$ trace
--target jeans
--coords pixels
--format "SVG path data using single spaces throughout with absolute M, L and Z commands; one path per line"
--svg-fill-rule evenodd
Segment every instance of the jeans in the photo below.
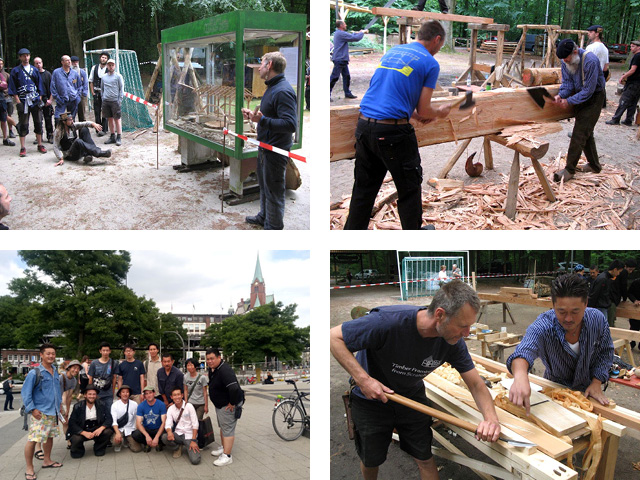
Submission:
M 284 227 L 283 220 L 285 209 L 285 181 L 287 162 L 287 157 L 273 152 L 267 151 L 261 148 L 258 153 L 257 162 L 257 175 L 260 192 L 260 211 L 257 216 L 263 222 L 265 230 L 282 230 Z
M 67 160 L 76 161 L 87 155 L 96 156 L 102 153 L 102 150 L 96 146 L 87 127 L 81 127 L 78 138 L 74 141 L 69 150 L 66 158 Z M 106 397 L 100 400 L 105 404 Z M 114 401 L 111 397 L 111 403 Z
M 80 97 L 76 97 L 75 99 L 70 100 L 66 103 L 60 102 L 56 102 L 56 105 L 54 115 L 56 120 L 60 119 L 60 115 L 68 111 L 72 114 L 70 115 L 75 118 L 78 108 L 80 101 Z
M 341 75 L 343 80 L 343 88 L 345 95 L 351 94 L 350 87 L 350 74 L 348 66 L 348 61 L 338 61 L 334 63 L 334 67 L 330 77 L 330 91 L 332 90 Z
M 415 131 L 410 124 L 397 125 L 373 123 L 359 118 L 356 130 L 356 159 L 354 171 L 354 183 L 348 219 L 345 224 L 344 230 L 367 230 L 376 196 L 388 170 L 392 175 L 398 194 L 397 207 L 403 229 L 420 229 L 422 222 L 422 168 Z
M 595 172 L 600 172 L 602 167 L 599 161 L 594 135 L 594 128 L 600 116 L 604 97 L 603 91 L 594 93 L 590 99 L 581 104 L 574 106 L 575 112 L 575 124 L 571 138 L 567 154 L 566 169 L 570 174 L 575 174 L 577 164 L 583 152 L 589 164 Z

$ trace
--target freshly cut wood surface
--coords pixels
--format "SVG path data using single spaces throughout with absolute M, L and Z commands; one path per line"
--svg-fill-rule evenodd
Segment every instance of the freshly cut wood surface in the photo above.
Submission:
M 561 68 L 528 68 L 523 70 L 522 75 L 522 82 L 526 87 L 544 85 L 560 84 L 562 81 Z
M 384 16 L 405 17 L 432 19 L 443 21 L 454 21 L 468 23 L 481 23 L 494 24 L 493 18 L 479 17 L 431 12 L 379 7 L 373 7 L 372 11 L 374 15 Z
M 574 413 L 569 411 L 546 396 L 532 390 L 530 399 L 531 403 L 530 414 L 537 418 L 546 427 L 557 435 L 560 436 L 568 434 L 583 427 L 587 426 L 587 422 Z
M 494 90 L 474 93 L 473 98 L 477 105 L 473 109 L 467 110 L 453 109 L 447 118 L 440 118 L 426 125 L 411 121 L 415 129 L 419 145 L 424 146 L 477 137 L 501 132 L 505 127 L 540 122 L 549 122 L 573 117 L 572 109 L 564 109 L 548 102 L 542 110 L 524 89 L 501 88 Z M 330 108 L 330 160 L 334 161 L 355 157 L 355 130 L 359 113 L 359 106 L 345 105 Z M 434 107 L 451 104 L 451 100 L 446 98 L 437 98 L 432 101 Z M 557 94 L 559 85 L 546 87 L 551 95 Z

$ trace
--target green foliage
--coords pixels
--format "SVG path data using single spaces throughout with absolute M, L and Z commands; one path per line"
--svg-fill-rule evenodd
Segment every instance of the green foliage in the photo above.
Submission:
M 233 363 L 262 363 L 266 358 L 277 358 L 282 361 L 290 361 L 294 362 L 300 359 L 302 351 L 309 346 L 309 336 L 310 328 L 297 328 L 294 321 L 298 318 L 295 312 L 297 306 L 293 304 L 285 307 L 280 302 L 276 304 L 270 304 L 256 308 L 243 315 L 234 315 L 224 320 L 222 324 L 211 325 L 207 330 L 201 341 L 202 345 L 208 347 L 217 347 L 223 350 L 227 359 L 233 357 Z

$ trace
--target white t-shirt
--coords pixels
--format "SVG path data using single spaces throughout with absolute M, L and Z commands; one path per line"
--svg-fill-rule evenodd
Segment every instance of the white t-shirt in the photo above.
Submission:
M 594 53 L 598 58 L 600 62 L 601 69 L 604 70 L 605 65 L 609 63 L 609 52 L 606 46 L 601 42 L 593 42 L 586 47 L 585 51 Z
M 441 269 L 438 276 L 439 280 L 445 280 L 449 277 L 447 277 L 447 272 L 442 270 Z
M 112 425 L 117 428 L 117 420 L 125 414 L 125 412 L 128 412 L 128 423 L 124 427 L 119 429 L 125 436 L 129 436 L 136 428 L 136 418 L 138 405 L 135 401 L 129 400 L 127 405 L 124 404 L 121 399 L 119 399 L 113 403 L 111 407 Z

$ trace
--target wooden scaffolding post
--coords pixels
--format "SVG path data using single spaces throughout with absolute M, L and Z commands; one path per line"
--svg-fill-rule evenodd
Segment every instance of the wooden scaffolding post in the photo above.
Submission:
M 517 197 L 519 181 L 520 167 L 520 159 L 519 152 L 515 151 L 510 171 L 510 175 L 508 187 L 508 191 L 505 206 L 505 214 L 509 219 L 514 220 L 515 218 L 517 203 Z
M 486 135 L 483 142 L 484 146 L 484 151 L 485 165 L 486 169 L 491 170 L 493 170 L 494 166 L 493 165 L 493 159 L 490 138 Z
M 162 67 L 162 44 L 158 42 L 157 46 L 159 53 L 159 57 L 155 68 L 153 72 L 152 76 L 145 93 L 145 101 L 149 101 L 151 93 L 159 72 Z

